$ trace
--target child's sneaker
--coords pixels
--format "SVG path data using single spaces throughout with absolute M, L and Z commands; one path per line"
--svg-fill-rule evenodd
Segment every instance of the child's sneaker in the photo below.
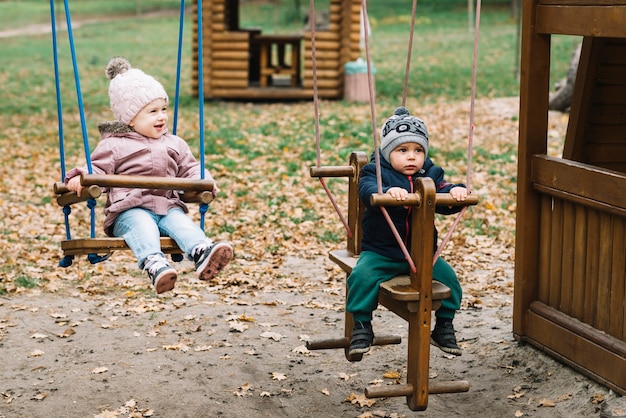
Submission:
M 173 269 L 165 258 L 159 255 L 153 255 L 149 256 L 144 264 L 144 269 L 148 274 L 155 289 L 157 294 L 160 294 L 173 289 L 177 278 L 177 273 L 175 269 Z
M 348 353 L 350 357 L 357 354 L 363 354 L 368 352 L 373 342 L 374 336 L 373 330 L 370 322 L 356 321 L 353 328 L 350 345 Z
M 431 334 L 431 344 L 439 348 L 446 353 L 458 356 L 462 355 L 462 350 L 457 344 L 454 328 L 452 322 L 446 322 L 442 324 L 437 324 Z
M 233 250 L 231 245 L 226 242 L 218 242 L 207 247 L 201 247 L 194 250 L 192 257 L 195 265 L 199 280 L 211 280 L 229 263 L 233 255 Z

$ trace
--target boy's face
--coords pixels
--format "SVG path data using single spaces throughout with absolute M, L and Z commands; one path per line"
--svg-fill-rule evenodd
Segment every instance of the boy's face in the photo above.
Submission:
M 137 132 L 149 138 L 157 139 L 162 136 L 167 126 L 168 119 L 167 108 L 167 102 L 163 99 L 155 99 L 143 108 L 138 113 L 129 124 Z
M 419 144 L 411 142 L 407 142 L 399 145 L 391 151 L 389 156 L 391 167 L 402 174 L 407 176 L 415 174 L 423 168 L 426 156 L 423 147 Z

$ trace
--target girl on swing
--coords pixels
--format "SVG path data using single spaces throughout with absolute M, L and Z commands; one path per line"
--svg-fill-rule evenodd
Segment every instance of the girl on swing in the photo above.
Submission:
M 110 105 L 116 120 L 102 123 L 98 126 L 102 139 L 91 155 L 93 173 L 100 174 L 139 175 L 165 177 L 200 178 L 200 165 L 183 139 L 168 133 L 168 96 L 162 85 L 151 76 L 138 69 L 132 68 L 126 58 L 116 57 L 108 62 L 105 72 L 110 81 L 109 91 Z M 177 272 L 169 263 L 160 247 L 160 236 L 172 237 L 189 260 L 193 260 L 199 280 L 211 280 L 229 263 L 233 255 L 232 246 L 227 242 L 213 242 L 187 214 L 188 209 L 175 190 L 150 190 L 119 187 L 110 189 L 105 206 L 104 230 L 108 236 L 122 237 L 137 259 L 139 268 L 146 271 L 157 294 L 172 290 L 177 279 Z M 80 175 L 89 171 L 85 166 L 68 171 L 65 181 L 69 189 L 80 194 L 81 190 Z M 205 169 L 205 179 L 213 180 L 210 173 Z M 215 185 L 212 192 L 215 197 L 219 189 Z
M 367 353 L 373 341 L 374 335 L 371 323 L 372 315 L 378 304 L 377 298 L 380 283 L 387 281 L 398 275 L 409 275 L 410 267 L 380 208 L 369 204 L 371 195 L 379 192 L 375 163 L 371 162 L 363 167 L 359 184 L 359 197 L 366 207 L 362 222 L 362 251 L 358 261 L 347 280 L 348 290 L 345 309 L 353 315 L 354 323 L 348 355 Z M 467 196 L 467 190 L 463 184 L 452 184 L 445 181 L 443 168 L 435 165 L 428 156 L 428 133 L 424 122 L 418 118 L 410 115 L 406 108 L 398 107 L 381 129 L 380 164 L 382 183 L 382 192 L 390 195 L 397 200 L 405 200 L 410 192 L 415 178 L 427 176 L 434 180 L 437 192 L 449 193 L 458 201 L 463 201 Z M 443 300 L 439 309 L 435 312 L 436 323 L 431 335 L 431 343 L 447 353 L 459 356 L 463 354 L 456 341 L 453 321 L 456 310 L 460 309 L 462 294 L 461 286 L 452 267 L 440 257 L 433 267 L 433 278 L 452 289 L 450 298 Z M 405 206 L 386 208 L 405 244 L 409 247 L 411 214 Z M 436 206 L 437 213 L 448 214 L 458 212 L 461 208 Z M 437 244 L 437 232 L 435 228 L 435 251 Z

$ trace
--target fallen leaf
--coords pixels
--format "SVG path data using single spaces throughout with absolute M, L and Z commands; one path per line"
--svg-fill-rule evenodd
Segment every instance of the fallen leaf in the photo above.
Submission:
M 108 368 L 103 366 L 101 367 L 99 367 L 92 369 L 91 373 L 94 374 L 100 374 L 105 372 L 108 371 Z
M 399 372 L 394 370 L 392 371 L 388 371 L 384 373 L 383 372 L 383 377 L 389 379 L 399 379 L 401 376 Z
M 40 392 L 32 397 L 31 399 L 34 400 L 40 401 L 45 399 L 47 397 L 47 393 Z
M 248 325 L 238 322 L 232 322 L 234 323 L 230 323 L 229 326 L 230 332 L 243 332 L 248 329 Z
M 58 335 L 59 338 L 66 338 L 76 333 L 76 331 L 72 328 L 67 328 L 63 333 Z
M 555 402 L 549 399 L 543 399 L 539 402 L 539 406 L 542 407 L 555 407 Z
M 272 379 L 277 380 L 286 380 L 287 378 L 285 374 L 276 372 L 272 372 Z
M 280 341 L 283 336 L 281 334 L 274 332 L 267 331 L 260 334 L 261 337 L 273 339 L 275 341 Z
M 34 350 L 29 353 L 28 357 L 39 357 L 43 355 L 44 353 L 44 351 L 40 350 Z

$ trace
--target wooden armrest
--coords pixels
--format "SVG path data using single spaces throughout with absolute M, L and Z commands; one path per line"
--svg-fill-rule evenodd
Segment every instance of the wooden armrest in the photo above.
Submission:
M 370 198 L 371 205 L 376 206 L 420 206 L 422 197 L 418 194 L 412 193 L 407 196 L 407 199 L 399 201 L 387 194 L 373 194 Z M 464 201 L 458 201 L 448 193 L 436 193 L 436 205 L 453 206 L 465 206 L 476 205 L 478 202 L 478 196 L 470 194 Z

